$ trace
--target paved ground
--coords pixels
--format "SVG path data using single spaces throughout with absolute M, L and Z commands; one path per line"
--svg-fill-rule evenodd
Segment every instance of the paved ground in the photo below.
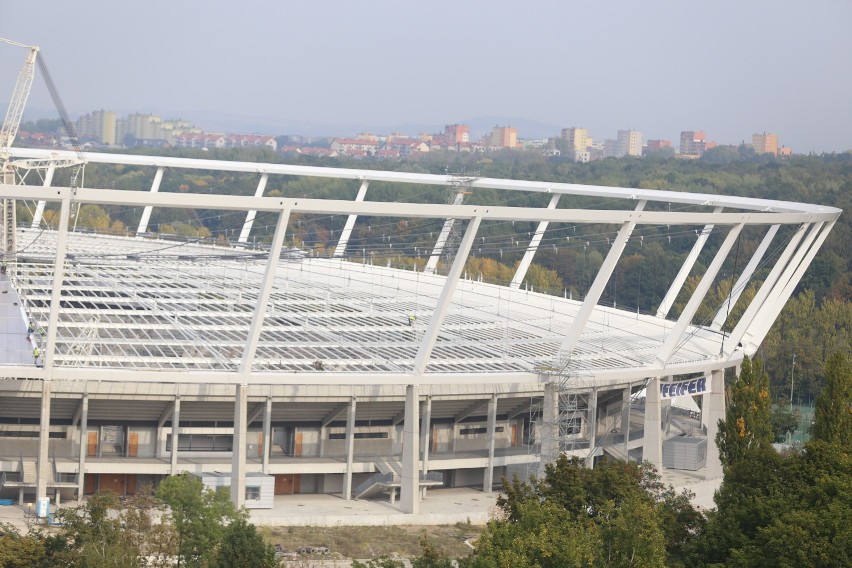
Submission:
M 495 507 L 497 492 L 487 495 L 474 488 L 429 489 L 420 505 L 420 513 L 412 515 L 400 513 L 398 502 L 392 506 L 387 499 L 374 499 L 345 501 L 337 495 L 316 494 L 277 496 L 273 509 L 256 509 L 250 511 L 251 520 L 255 525 L 276 526 L 359 526 L 382 525 L 434 525 L 464 523 L 484 524 Z M 20 528 L 25 528 L 29 522 L 35 521 L 31 516 L 32 509 L 26 505 L 0 506 L 0 523 L 9 523 Z

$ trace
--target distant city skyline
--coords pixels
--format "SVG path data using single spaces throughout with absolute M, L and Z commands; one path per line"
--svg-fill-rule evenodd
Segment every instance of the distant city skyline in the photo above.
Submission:
M 271 3 L 249 0 L 236 4 L 217 0 L 123 4 L 94 0 L 52 5 L 46 17 L 43 5 L 0 0 L 4 8 L 0 36 L 40 46 L 67 108 L 75 115 L 103 107 L 120 113 L 147 112 L 203 123 L 206 129 L 226 124 L 244 124 L 242 130 L 263 134 L 348 135 L 363 130 L 402 130 L 411 134 L 485 116 L 518 128 L 518 138 L 542 137 L 526 132 L 523 123 L 542 125 L 555 137 L 565 127 L 585 127 L 595 139 L 616 138 L 618 130 L 640 130 L 645 138 L 678 141 L 681 131 L 703 131 L 718 144 L 750 143 L 754 133 L 771 132 L 797 153 L 852 150 L 852 113 L 848 112 L 852 80 L 845 70 L 852 66 L 852 3 L 826 0 L 809 3 L 755 1 L 745 4 L 726 1 L 699 5 L 668 0 L 637 3 L 621 0 L 600 4 L 483 1 L 411 3 L 377 0 L 367 3 Z M 2 45 L 0 49 L 0 101 L 8 100 L 25 51 Z M 26 117 L 54 109 L 42 79 L 36 78 Z

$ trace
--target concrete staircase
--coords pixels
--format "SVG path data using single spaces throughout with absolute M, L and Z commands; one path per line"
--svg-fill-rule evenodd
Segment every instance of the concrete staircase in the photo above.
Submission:
M 35 485 L 37 481 L 37 468 L 36 461 L 32 459 L 26 459 L 22 458 L 21 463 L 21 480 L 24 485 Z

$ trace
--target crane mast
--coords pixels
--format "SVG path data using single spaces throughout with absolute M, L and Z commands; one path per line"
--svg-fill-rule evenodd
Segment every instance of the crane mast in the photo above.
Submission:
M 23 66 L 18 75 L 14 90 L 0 132 L 0 180 L 4 184 L 15 185 L 15 172 L 10 159 L 10 150 L 18 131 L 26 102 L 30 92 L 35 73 L 35 66 L 39 48 L 0 38 L 0 42 L 28 49 L 29 51 Z M 2 251 L 4 263 L 14 263 L 16 251 L 16 204 L 14 199 L 2 199 L 3 230 L 0 236 L 0 251 Z

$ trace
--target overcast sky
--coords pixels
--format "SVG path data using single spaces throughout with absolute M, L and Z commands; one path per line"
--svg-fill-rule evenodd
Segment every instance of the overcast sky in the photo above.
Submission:
M 772 132 L 796 152 L 852 150 L 852 2 L 848 0 L 716 0 L 708 3 L 683 0 L 568 1 L 442 0 L 415 2 L 400 0 L 322 1 L 196 0 L 77 0 L 70 2 L 0 0 L 0 36 L 40 47 L 71 116 L 94 109 L 158 112 L 165 118 L 213 113 L 246 119 L 258 133 L 266 121 L 268 134 L 286 134 L 277 125 L 324 131 L 369 125 L 374 132 L 400 125 L 442 125 L 487 116 L 534 120 L 559 127 L 585 126 L 595 139 L 614 138 L 618 129 L 639 129 L 646 139 L 665 138 L 677 143 L 680 130 L 705 130 L 709 139 L 724 143 L 750 142 L 753 132 Z M 8 101 L 24 51 L 0 44 L 0 101 Z M 42 79 L 37 77 L 29 103 L 30 108 L 53 109 Z

